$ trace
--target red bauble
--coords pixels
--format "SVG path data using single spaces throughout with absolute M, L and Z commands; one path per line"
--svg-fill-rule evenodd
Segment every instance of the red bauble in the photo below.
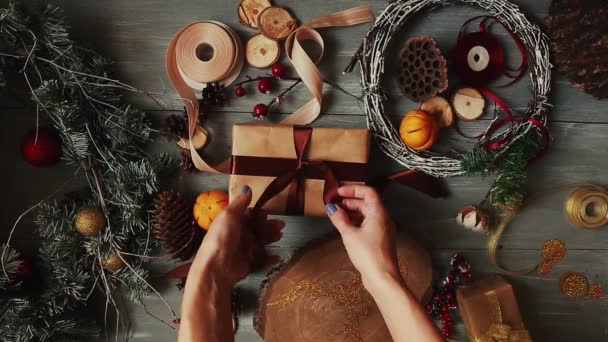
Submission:
M 28 278 L 33 274 L 34 264 L 32 260 L 30 258 L 19 255 L 17 258 L 18 261 L 20 261 L 20 265 L 17 269 L 15 273 L 13 275 L 13 280 L 16 281 L 22 281 Z
M 255 106 L 252 114 L 254 118 L 261 118 L 266 117 L 268 113 L 268 109 L 267 105 L 260 103 Z
M 61 143 L 59 138 L 53 129 L 43 128 L 38 128 L 38 134 L 36 134 L 36 128 L 29 132 L 22 137 L 21 146 L 21 152 L 24 159 L 33 166 L 42 167 L 52 166 L 57 163 L 61 156 Z
M 241 97 L 245 95 L 246 92 L 244 87 L 240 85 L 236 87 L 235 88 L 235 94 L 237 97 Z
M 264 79 L 259 80 L 257 86 L 259 91 L 266 94 L 270 92 L 271 84 L 271 83 L 270 79 L 266 78 L 262 78 Z
M 285 74 L 285 67 L 281 64 L 277 63 L 273 65 L 271 71 L 273 76 L 280 78 L 282 78 Z

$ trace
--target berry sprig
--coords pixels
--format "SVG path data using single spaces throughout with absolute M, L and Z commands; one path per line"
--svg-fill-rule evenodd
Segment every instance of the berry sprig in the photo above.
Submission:
M 273 97 L 267 104 L 259 103 L 254 106 L 252 113 L 253 117 L 257 119 L 261 119 L 267 116 L 269 108 L 275 104 L 279 104 L 283 102 L 285 96 L 299 84 L 302 82 L 302 78 L 290 77 L 285 76 L 286 72 L 286 68 L 282 64 L 276 63 L 271 67 L 271 74 L 254 78 L 249 76 L 244 80 L 235 84 L 234 88 L 234 92 L 237 97 L 241 97 L 247 94 L 247 90 L 243 85 L 248 83 L 257 82 L 257 88 L 260 93 L 269 94 L 273 87 L 273 81 L 275 80 L 294 81 L 289 87 L 283 89 L 278 95 Z M 328 84 L 344 93 L 357 99 L 360 99 L 358 97 L 348 92 L 337 85 L 324 79 L 324 83 Z
M 472 282 L 471 267 L 461 254 L 454 254 L 450 261 L 451 269 L 445 277 L 435 289 L 432 297 L 432 301 L 426 305 L 426 312 L 434 319 L 439 319 L 442 325 L 440 330 L 442 335 L 447 339 L 452 335 L 453 323 L 451 312 L 457 309 L 456 294 L 456 288 L 461 285 L 467 284 Z

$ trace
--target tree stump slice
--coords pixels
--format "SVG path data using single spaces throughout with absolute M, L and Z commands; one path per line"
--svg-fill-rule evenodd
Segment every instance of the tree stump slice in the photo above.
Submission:
M 330 234 L 303 247 L 268 274 L 267 279 L 262 282 L 257 310 L 254 316 L 254 328 L 265 341 L 348 341 L 383 342 L 392 340 L 379 310 L 366 290 L 362 287 L 359 274 L 350 261 L 340 238 L 335 234 Z M 412 239 L 399 233 L 396 241 L 400 270 L 408 287 L 420 302 L 430 294 L 432 282 L 432 263 L 429 253 Z

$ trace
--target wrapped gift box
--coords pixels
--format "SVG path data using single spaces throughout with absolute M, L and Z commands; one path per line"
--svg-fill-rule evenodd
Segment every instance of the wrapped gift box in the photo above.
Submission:
M 268 214 L 320 216 L 325 215 L 324 192 L 328 168 L 340 184 L 364 182 L 365 170 L 369 155 L 369 133 L 367 129 L 347 128 L 296 127 L 288 125 L 258 124 L 238 124 L 233 126 L 232 166 L 229 189 L 230 199 L 237 195 L 244 184 L 250 186 L 253 193 L 252 205 L 256 203 L 262 194 L 278 176 L 290 184 L 267 200 L 262 207 Z M 295 175 L 292 181 L 285 177 L 290 175 Z
M 506 342 L 521 341 L 532 341 L 524 325 L 515 295 L 512 287 L 501 275 L 495 275 L 476 282 L 471 285 L 462 286 L 457 289 L 457 299 L 460 312 L 464 322 L 467 333 L 471 341 L 480 342 L 489 342 L 502 341 Z

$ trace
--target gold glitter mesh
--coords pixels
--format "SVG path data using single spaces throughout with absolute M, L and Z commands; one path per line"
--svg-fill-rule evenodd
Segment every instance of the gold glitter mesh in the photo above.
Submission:
M 578 299 L 582 298 L 588 294 L 589 290 L 589 285 L 588 281 L 582 274 L 575 272 L 565 272 L 560 279 L 560 289 L 568 298 L 573 299 Z
M 545 262 L 556 263 L 560 261 L 565 257 L 567 249 L 565 243 L 561 240 L 556 239 L 552 239 L 544 242 L 541 252 L 542 257 Z
M 286 306 L 295 302 L 300 299 L 314 301 L 323 298 L 329 298 L 335 305 L 344 309 L 346 321 L 343 332 L 344 336 L 351 338 L 355 341 L 362 342 L 362 338 L 359 328 L 359 323 L 360 319 L 366 317 L 373 302 L 371 297 L 362 284 L 360 277 L 358 277 L 354 280 L 346 284 L 339 284 L 329 288 L 324 287 L 318 283 L 308 280 L 303 280 L 295 284 L 284 293 L 278 296 L 276 300 L 267 304 L 267 306 Z M 399 271 L 404 278 L 407 273 L 407 265 L 399 258 Z
M 604 290 L 602 285 L 597 283 L 595 283 L 589 286 L 589 288 L 588 295 L 590 299 L 600 299 L 603 295 L 604 294 Z
M 537 271 L 538 275 L 543 277 L 548 275 L 551 273 L 553 265 L 553 263 L 546 261 L 542 261 L 537 267 Z

